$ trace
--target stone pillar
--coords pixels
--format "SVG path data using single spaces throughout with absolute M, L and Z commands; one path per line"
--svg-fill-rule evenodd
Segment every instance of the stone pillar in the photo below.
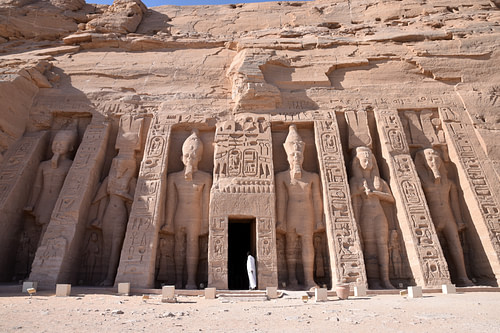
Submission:
M 208 286 L 220 289 L 228 289 L 228 230 L 229 216 L 243 216 L 256 219 L 256 249 L 257 283 L 259 289 L 264 289 L 269 286 L 276 287 L 278 283 L 277 272 L 274 175 L 272 159 L 272 143 L 270 122 L 268 116 L 251 114 L 238 114 L 235 120 L 230 120 L 218 124 L 215 137 L 214 173 L 211 193 L 210 208 L 208 262 Z
M 366 274 L 358 229 L 354 218 L 348 181 L 337 123 L 334 114 L 331 119 L 321 120 L 316 120 L 314 124 L 316 146 L 320 167 L 323 192 L 324 209 L 326 220 L 326 227 L 332 275 L 332 288 L 336 288 L 334 284 L 344 282 L 366 286 L 367 282 Z
M 465 123 L 459 113 L 448 108 L 440 108 L 439 112 L 447 139 L 450 159 L 457 167 L 458 174 L 466 203 L 470 211 L 474 225 L 478 233 L 480 240 L 497 281 L 500 285 L 500 209 L 498 188 L 491 184 L 498 184 L 498 179 L 491 164 L 485 163 L 488 159 L 482 150 L 481 145 L 475 134 L 472 126 Z
M 382 155 L 388 164 L 390 175 L 390 186 L 396 202 L 397 216 L 406 248 L 410 265 L 416 284 L 425 287 L 437 287 L 451 282 L 447 263 L 444 257 L 415 167 L 410 154 L 403 127 L 397 111 L 381 110 L 376 110 L 375 115 L 381 146 Z
M 23 208 L 26 203 L 31 192 L 31 187 L 35 180 L 38 165 L 43 158 L 47 145 L 48 132 L 38 132 L 25 135 L 11 147 L 5 156 L 3 162 L 0 167 L 0 226 L 3 230 L 0 234 L 0 272 L 0 281 L 10 281 L 15 263 L 17 247 L 19 242 L 19 236 L 22 226 Z
M 120 262 L 114 284 L 121 282 L 129 282 L 140 288 L 154 288 L 155 263 L 159 231 L 165 203 L 165 197 L 167 189 L 167 170 L 169 142 L 172 124 L 177 122 L 164 122 L 155 117 L 150 127 L 146 143 L 144 156 L 141 165 L 133 202 L 121 253 Z
M 74 160 L 64 183 L 52 214 L 51 219 L 34 259 L 29 281 L 38 281 L 40 285 L 47 287 L 54 287 L 56 283 L 76 282 L 75 269 L 79 264 L 79 255 L 81 243 L 85 231 L 88 212 L 100 175 L 104 161 L 110 125 L 105 122 L 93 121 L 87 128 Z

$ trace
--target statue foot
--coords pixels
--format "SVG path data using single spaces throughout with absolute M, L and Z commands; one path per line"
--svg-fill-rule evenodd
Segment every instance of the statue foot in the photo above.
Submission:
M 99 286 L 103 286 L 108 287 L 113 286 L 113 281 L 107 279 L 105 280 L 99 284 L 101 285 Z
M 185 289 L 191 289 L 189 290 L 198 289 L 196 285 L 197 284 L 187 283 Z
M 299 289 L 299 285 L 297 280 L 292 280 L 287 287 L 287 289 L 293 290 L 297 290 Z
M 396 289 L 389 280 L 386 280 L 382 282 L 382 284 L 383 288 L 388 289 Z
M 456 285 L 460 287 L 463 287 L 474 286 L 474 284 L 471 280 L 466 277 L 461 277 L 463 278 L 458 278 L 457 281 Z
M 369 279 L 368 281 L 369 289 L 376 290 L 384 289 L 380 283 L 380 281 L 379 280 Z
M 305 290 L 310 291 L 314 291 L 315 288 L 319 288 L 317 284 L 313 283 L 309 283 L 311 284 L 306 284 L 305 286 Z

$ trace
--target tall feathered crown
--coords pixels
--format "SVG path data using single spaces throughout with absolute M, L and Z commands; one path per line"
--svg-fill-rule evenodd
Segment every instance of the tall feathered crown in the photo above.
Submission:
M 304 147 L 304 143 L 298 132 L 295 124 L 293 124 L 289 126 L 289 132 L 287 137 L 283 145 L 285 150 L 287 154 L 295 149 L 294 144 L 294 142 L 301 142 L 301 145 L 300 150 L 303 151 Z
M 200 159 L 203 153 L 203 145 L 198 135 L 198 130 L 194 129 L 191 134 L 185 141 L 183 144 L 182 149 L 183 154 L 187 152 L 194 151 L 196 155 L 197 155 Z

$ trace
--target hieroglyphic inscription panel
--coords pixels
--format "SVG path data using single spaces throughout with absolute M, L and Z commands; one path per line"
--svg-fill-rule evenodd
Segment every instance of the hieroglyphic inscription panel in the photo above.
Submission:
M 37 168 L 44 154 L 47 143 L 47 132 L 39 132 L 28 135 L 26 135 L 13 145 L 6 155 L 3 162 L 0 166 L 0 219 L 2 227 L 2 233 L 0 233 L 0 243 L 2 246 L 0 249 L 0 278 L 4 280 L 9 280 L 8 271 L 16 257 L 11 254 L 16 252 L 16 238 L 22 226 L 21 220 L 23 206 L 27 201 L 32 185 L 35 179 Z
M 177 123 L 178 118 L 167 119 L 161 120 L 155 116 L 149 129 L 144 156 L 142 160 L 133 203 L 127 227 L 115 283 L 124 282 L 129 282 L 133 284 L 150 288 L 154 286 L 155 260 L 158 241 L 158 234 L 161 222 L 167 183 L 166 178 L 168 159 L 168 153 L 171 128 L 173 124 Z
M 256 221 L 256 257 L 258 270 L 257 283 L 259 289 L 277 285 L 276 237 L 274 213 L 275 209 L 274 176 L 272 157 L 271 127 L 268 116 L 253 114 L 238 114 L 234 120 L 227 120 L 218 124 L 215 136 L 214 168 L 213 185 L 211 190 L 208 271 L 208 280 L 209 286 L 223 289 L 228 287 L 228 272 L 227 268 L 228 252 L 228 218 L 232 216 L 254 217 Z
M 390 184 L 396 201 L 398 218 L 404 240 L 407 245 L 407 251 L 412 272 L 417 285 L 430 287 L 450 283 L 450 277 L 448 269 L 431 217 L 415 167 L 411 158 L 403 127 L 397 111 L 383 110 L 376 110 L 375 115 L 381 142 L 382 155 L 389 165 L 390 177 Z
M 462 186 L 467 204 L 473 216 L 473 222 L 476 228 L 497 280 L 500 281 L 500 206 L 497 200 L 494 191 L 487 177 L 485 169 L 477 150 L 480 145 L 473 133 L 471 128 L 464 124 L 458 112 L 446 107 L 441 107 L 439 111 L 440 116 L 443 121 L 443 128 L 449 141 L 448 144 L 450 155 L 450 159 L 456 164 L 460 179 L 469 185 Z
M 74 278 L 75 265 L 78 265 L 78 252 L 80 248 L 92 196 L 94 195 L 104 160 L 109 132 L 109 126 L 108 122 L 93 121 L 87 128 L 72 165 L 52 213 L 51 219 L 34 259 L 30 277 L 30 281 L 38 281 L 40 285 L 52 286 L 56 283 L 71 282 Z
M 334 280 L 332 284 L 346 282 L 358 285 L 366 285 L 367 280 L 357 225 L 356 225 L 352 209 L 351 199 L 339 134 L 338 126 L 334 117 L 323 120 L 315 120 L 314 125 L 316 146 L 318 150 L 323 191 L 324 207 L 326 218 L 327 237 L 328 235 L 331 268 Z

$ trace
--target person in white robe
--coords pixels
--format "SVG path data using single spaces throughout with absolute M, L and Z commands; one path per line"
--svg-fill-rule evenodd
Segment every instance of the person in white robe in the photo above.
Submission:
M 251 252 L 247 252 L 247 268 L 249 283 L 249 289 L 252 290 L 256 289 L 256 270 L 255 261 L 254 257 L 249 253 Z

